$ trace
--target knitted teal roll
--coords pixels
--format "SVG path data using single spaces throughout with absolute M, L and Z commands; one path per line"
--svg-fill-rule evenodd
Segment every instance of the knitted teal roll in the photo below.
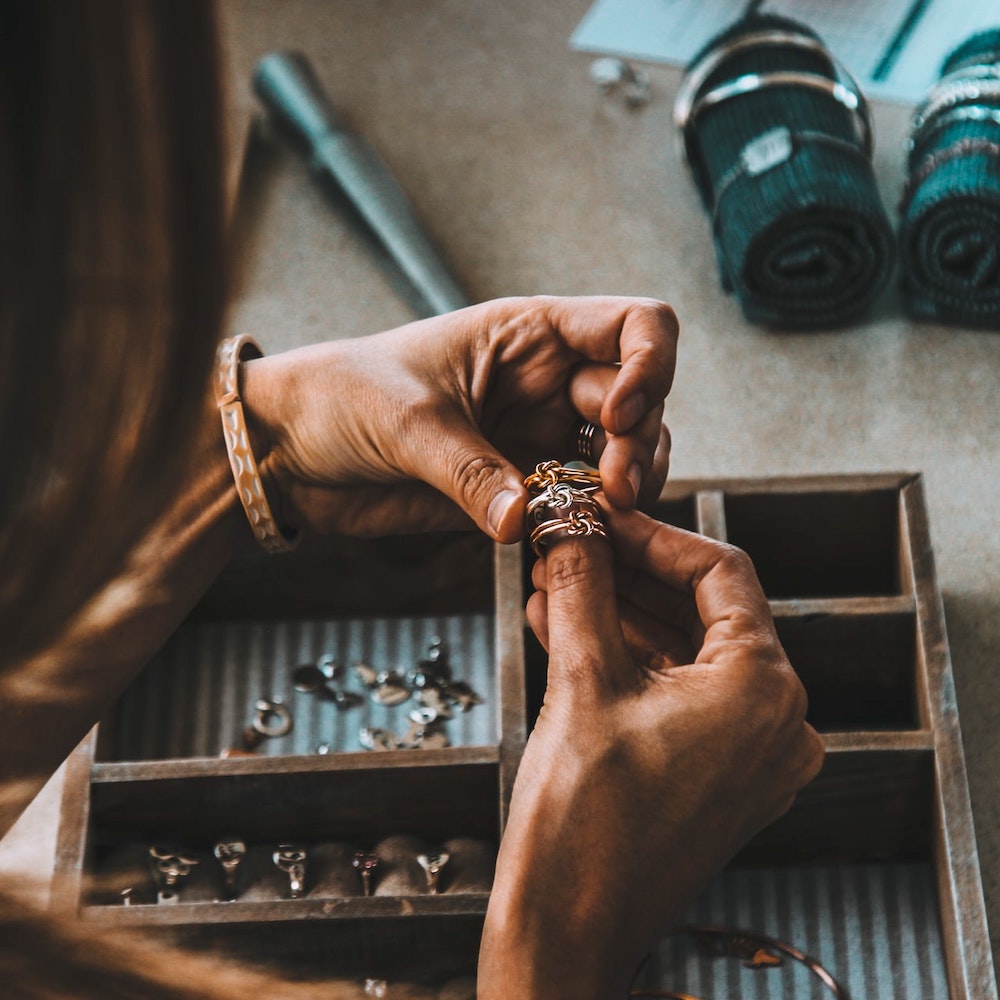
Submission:
M 694 179 L 711 220 L 722 284 L 736 295 L 749 321 L 792 329 L 829 328 L 845 324 L 862 315 L 885 288 L 895 263 L 895 236 L 878 191 L 870 159 L 870 125 L 864 100 L 813 31 L 797 22 L 779 16 L 754 16 L 741 20 L 711 40 L 689 65 L 675 111 Z
M 942 65 L 941 78 L 914 117 L 908 166 L 908 181 L 900 207 L 901 216 L 899 237 L 903 295 L 909 313 L 917 318 L 1000 331 L 1000 28 L 977 33 L 952 52 Z

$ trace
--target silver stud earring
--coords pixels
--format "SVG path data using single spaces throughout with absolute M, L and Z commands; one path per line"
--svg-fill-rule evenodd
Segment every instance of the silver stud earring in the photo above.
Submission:
M 634 67 L 626 60 L 616 57 L 603 57 L 593 61 L 589 68 L 590 79 L 605 93 L 612 93 L 620 88 L 626 106 L 634 109 L 648 104 L 651 98 L 651 91 L 648 75 L 643 71 Z

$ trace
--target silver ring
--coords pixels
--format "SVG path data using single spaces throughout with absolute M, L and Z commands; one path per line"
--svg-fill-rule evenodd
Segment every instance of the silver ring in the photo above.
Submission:
M 292 719 L 291 712 L 279 698 L 260 698 L 255 703 L 254 708 L 255 712 L 251 728 L 262 736 L 275 738 L 286 735 L 292 729 Z
M 582 462 L 595 468 L 599 465 L 593 449 L 596 426 L 593 422 L 585 421 L 580 424 L 576 437 L 576 449 L 577 455 Z

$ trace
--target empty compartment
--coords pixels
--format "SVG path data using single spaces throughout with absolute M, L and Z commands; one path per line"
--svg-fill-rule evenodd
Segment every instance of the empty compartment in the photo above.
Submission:
M 728 541 L 746 550 L 753 560 L 766 595 L 774 599 L 822 597 L 895 595 L 901 592 L 898 491 L 893 489 L 726 494 L 725 515 Z
M 887 862 L 928 862 L 932 861 L 935 823 L 934 753 L 929 747 L 916 745 L 921 733 L 886 734 L 878 749 L 829 749 L 819 776 L 799 792 L 790 811 L 759 833 L 737 856 L 737 865 L 825 864 Z
M 363 541 L 341 539 L 318 550 L 273 559 L 249 558 L 232 566 L 131 686 L 101 726 L 97 760 L 149 760 L 212 756 L 249 749 L 262 757 L 355 751 L 371 746 L 373 731 L 380 745 L 486 746 L 498 743 L 492 542 L 470 532 Z M 427 682 L 431 675 L 450 677 L 446 686 Z M 279 707 L 261 713 L 260 700 Z M 272 735 L 252 732 L 254 723 Z M 428 709 L 438 717 L 427 725 Z
M 919 726 L 916 690 L 917 661 L 915 613 L 911 610 L 850 614 L 820 613 L 797 616 L 776 615 L 775 623 L 779 637 L 793 667 L 803 682 L 809 698 L 808 721 L 820 731 L 911 729 Z

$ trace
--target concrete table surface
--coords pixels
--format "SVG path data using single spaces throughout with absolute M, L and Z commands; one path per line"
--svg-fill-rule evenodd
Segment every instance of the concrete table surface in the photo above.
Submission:
M 591 0 L 491 3 L 486 0 L 283 0 L 227 0 L 222 8 L 236 146 L 257 108 L 248 84 L 255 61 L 273 49 L 299 49 L 308 55 L 336 105 L 385 158 L 472 301 L 514 294 L 639 294 L 665 299 L 676 308 L 682 328 L 676 380 L 665 412 L 673 437 L 671 476 L 685 478 L 895 471 L 923 472 L 951 646 L 987 904 L 996 952 L 1000 938 L 1000 778 L 994 770 L 1000 739 L 994 720 L 1000 701 L 996 654 L 1000 641 L 1000 335 L 912 322 L 905 317 L 894 282 L 864 322 L 838 331 L 789 334 L 751 326 L 720 286 L 707 221 L 675 149 L 670 107 L 681 75 L 676 68 L 651 66 L 652 103 L 636 111 L 597 89 L 586 76 L 591 56 L 571 51 L 566 42 Z M 265 142 L 247 168 L 238 219 L 245 253 L 231 325 L 258 336 L 268 352 L 321 339 L 366 334 L 407 322 L 414 312 L 375 259 L 365 233 L 312 183 L 303 164 L 281 147 Z M 0 847 L 0 870 L 43 870 L 51 857 L 59 784 L 56 778 Z M 892 212 L 902 186 L 908 107 L 875 104 L 876 166 L 883 197 Z

